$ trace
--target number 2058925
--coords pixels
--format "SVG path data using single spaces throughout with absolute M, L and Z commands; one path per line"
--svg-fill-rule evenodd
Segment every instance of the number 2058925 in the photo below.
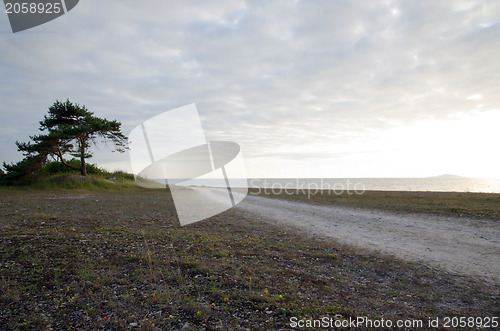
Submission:
M 52 3 L 51 2 L 41 3 L 28 2 L 18 3 L 10 3 L 5 3 L 6 13 L 9 14 L 57 14 L 62 13 L 63 9 L 60 2 L 56 2 Z

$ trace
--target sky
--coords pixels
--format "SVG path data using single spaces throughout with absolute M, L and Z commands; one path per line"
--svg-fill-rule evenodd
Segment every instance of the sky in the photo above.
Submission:
M 90 109 L 96 116 L 119 120 L 126 135 L 143 121 L 169 110 L 190 104 L 196 104 L 207 139 L 232 141 L 240 144 L 248 177 L 421 177 L 448 174 L 476 177 L 500 178 L 500 1 L 484 1 L 408 1 L 289 0 L 285 1 L 167 1 L 163 0 L 133 1 L 128 0 L 112 1 L 82 0 L 73 10 L 55 20 L 29 30 L 13 34 L 6 14 L 0 12 L 0 161 L 15 162 L 23 156 L 16 150 L 15 141 L 25 141 L 38 132 L 38 124 L 54 101 L 69 99 Z M 91 161 L 109 169 L 130 169 L 129 154 L 112 153 L 110 148 L 99 144 Z

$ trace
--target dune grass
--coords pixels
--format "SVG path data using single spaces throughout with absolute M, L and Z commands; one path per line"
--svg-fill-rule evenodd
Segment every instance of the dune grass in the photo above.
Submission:
M 142 189 L 133 180 L 127 179 L 118 179 L 114 177 L 107 178 L 101 175 L 88 175 L 84 177 L 79 175 L 69 174 L 59 174 L 55 175 L 45 176 L 35 181 L 28 186 L 29 188 L 39 190 L 88 190 L 92 191 L 97 190 L 117 190 L 138 189 Z
M 0 323 L 4 329 L 124 329 L 136 327 L 146 330 L 182 329 L 189 330 L 289 329 L 291 317 L 306 318 L 330 317 L 339 320 L 361 316 L 390 319 L 406 318 L 423 319 L 439 316 L 497 316 L 500 311 L 498 285 L 482 280 L 453 275 L 411 263 L 287 231 L 234 209 L 202 222 L 183 227 L 178 225 L 172 200 L 166 190 L 49 191 L 0 189 Z

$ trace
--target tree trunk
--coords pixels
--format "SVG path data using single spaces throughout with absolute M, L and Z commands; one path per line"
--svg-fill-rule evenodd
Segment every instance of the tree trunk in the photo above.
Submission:
M 75 167 L 71 165 L 66 162 L 65 161 L 63 157 L 62 153 L 59 147 L 57 147 L 58 153 L 58 155 L 62 164 L 70 168 L 76 170 L 80 170 L 81 172 L 81 168 Z
M 83 139 L 84 138 L 80 138 L 80 154 L 81 166 L 80 170 L 81 172 L 81 176 L 85 176 L 87 175 L 85 159 L 85 143 Z
M 81 174 L 82 176 L 86 176 L 87 174 L 86 169 L 86 165 L 84 156 L 81 156 L 81 169 L 80 167 Z

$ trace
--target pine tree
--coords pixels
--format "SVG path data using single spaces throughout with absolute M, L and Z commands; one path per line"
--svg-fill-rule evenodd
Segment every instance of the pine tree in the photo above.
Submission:
M 40 123 L 40 131 L 47 133 L 30 136 L 31 142 L 16 142 L 19 151 L 23 152 L 25 159 L 16 164 L 3 164 L 7 172 L 20 172 L 21 175 L 35 172 L 42 168 L 49 156 L 59 160 L 63 164 L 71 169 L 78 170 L 82 176 L 86 176 L 86 159 L 92 156 L 89 147 L 98 143 L 99 137 L 104 143 L 111 141 L 114 145 L 114 151 L 124 152 L 126 148 L 127 137 L 121 131 L 121 123 L 115 120 L 109 120 L 97 117 L 85 107 L 66 100 L 65 102 L 56 101 L 49 109 L 48 113 Z M 64 157 L 67 153 L 80 159 L 80 167 L 69 164 Z

